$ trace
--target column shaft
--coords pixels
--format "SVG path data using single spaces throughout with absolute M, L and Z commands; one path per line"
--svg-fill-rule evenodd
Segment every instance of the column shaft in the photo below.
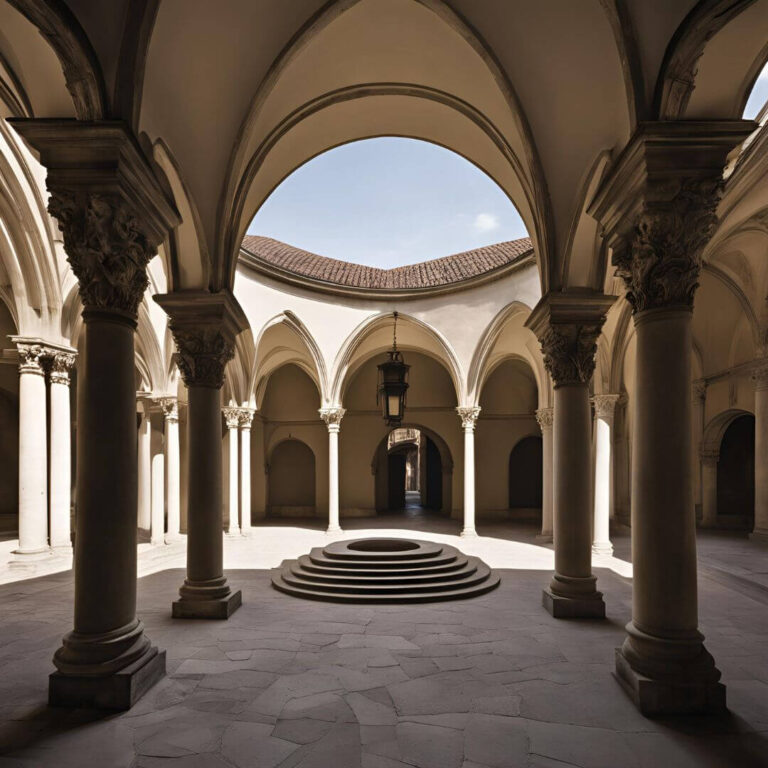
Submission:
M 553 435 L 552 431 L 553 421 L 553 408 L 545 408 L 537 410 L 537 419 L 542 432 L 542 518 L 542 526 L 541 531 L 537 538 L 543 542 L 551 542 L 553 538 Z
M 167 523 L 166 542 L 169 543 L 179 538 L 180 532 L 180 458 L 178 413 L 175 408 L 173 414 L 165 416 L 165 452 Z
M 18 344 L 21 361 L 19 383 L 19 547 L 16 551 L 20 562 L 49 552 L 48 537 L 47 450 L 46 390 L 45 375 L 39 360 L 44 350 L 40 347 Z
M 229 494 L 228 504 L 229 512 L 228 533 L 231 537 L 240 535 L 239 518 L 239 480 L 238 473 L 239 469 L 238 446 L 239 418 L 239 409 L 233 408 L 224 408 L 227 428 L 229 461 L 228 462 L 228 486 Z
M 328 427 L 328 435 L 329 457 L 328 463 L 329 469 L 329 488 L 328 533 L 336 533 L 341 532 L 340 524 L 339 505 L 339 466 L 338 453 L 339 433 L 340 429 L 338 424 L 330 424 Z
M 241 524 L 241 531 L 244 536 L 251 536 L 251 530 L 251 435 L 250 420 L 246 423 L 242 419 L 248 417 L 241 417 L 240 436 L 241 440 L 240 455 L 241 464 L 240 473 L 240 482 Z M 249 417 L 252 418 L 252 412 Z
M 51 458 L 50 477 L 50 521 L 51 545 L 56 551 L 71 552 L 71 522 L 70 518 L 72 478 L 71 473 L 71 431 L 69 371 L 74 363 L 74 354 L 56 354 L 53 359 L 50 380 L 50 416 L 51 420 L 50 451 Z
M 598 395 L 593 398 L 595 409 L 595 437 L 594 498 L 593 537 L 592 550 L 593 554 L 610 555 L 614 552 L 610 539 L 610 526 L 611 496 L 613 411 L 618 400 L 618 395 Z
M 754 529 L 751 538 L 768 542 L 768 366 L 764 365 L 761 369 L 757 370 L 754 375 L 755 385 L 755 516 Z
M 701 526 L 707 528 L 717 527 L 717 476 L 719 453 L 714 453 L 701 454 L 700 462 L 702 518 Z
M 151 477 L 151 422 L 148 412 L 142 411 L 138 432 L 138 528 L 148 532 L 151 527 L 151 512 L 152 500 Z
M 462 536 L 476 536 L 475 515 L 475 436 L 474 427 L 465 427 L 464 432 L 464 510 Z
M 151 468 L 151 543 L 155 545 L 164 544 L 165 538 L 165 461 L 163 453 L 159 452 L 152 457 Z

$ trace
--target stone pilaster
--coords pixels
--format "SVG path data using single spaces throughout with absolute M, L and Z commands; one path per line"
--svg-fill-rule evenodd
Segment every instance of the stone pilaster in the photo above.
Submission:
M 47 170 L 48 208 L 62 232 L 67 258 L 78 281 L 83 307 L 85 351 L 79 370 L 78 452 L 77 471 L 78 504 L 75 549 L 75 629 L 67 635 L 53 659 L 58 671 L 50 677 L 49 697 L 51 705 L 127 709 L 165 672 L 165 656 L 150 644 L 136 615 L 137 462 L 134 375 L 134 335 L 138 306 L 147 287 L 146 266 L 179 218 L 154 176 L 139 147 L 123 123 L 14 119 L 14 127 L 37 152 Z
M 476 515 L 475 501 L 476 497 L 475 480 L 475 429 L 481 410 L 480 406 L 460 406 L 456 408 L 464 434 L 464 501 L 462 537 L 473 537 L 477 536 L 475 519 Z
M 616 657 L 616 674 L 642 711 L 650 715 L 723 711 L 726 691 L 719 681 L 720 675 L 698 629 L 694 504 L 692 463 L 691 322 L 694 297 L 700 273 L 702 252 L 713 233 L 728 155 L 755 127 L 748 121 L 682 121 L 641 124 L 599 189 L 589 211 L 601 223 L 617 274 L 623 279 L 634 316 L 637 348 L 632 490 L 633 616 L 627 627 L 628 636 Z
M 543 471 L 542 476 L 542 526 L 541 531 L 536 538 L 543 543 L 549 543 L 553 541 L 553 436 L 554 408 L 541 408 L 536 411 L 536 418 L 542 434 Z
M 546 368 L 552 377 L 554 389 L 553 456 L 553 538 L 555 550 L 555 573 L 542 598 L 544 607 L 556 618 L 603 618 L 606 609 L 591 569 L 592 518 L 591 447 L 591 413 L 589 399 L 589 383 L 594 370 L 597 342 L 605 317 L 616 297 L 583 290 L 569 293 L 551 293 L 542 298 L 526 323 L 540 340 Z
M 188 391 L 188 446 L 189 464 L 187 496 L 189 500 L 187 542 L 187 576 L 180 590 L 180 599 L 173 603 L 173 616 L 177 618 L 227 619 L 240 605 L 242 600 L 240 591 L 232 591 L 223 572 L 221 413 L 220 402 L 226 364 L 233 358 L 236 335 L 247 326 L 247 321 L 231 293 L 185 292 L 154 297 L 170 317 L 170 326 L 178 352 L 178 365 Z
M 345 409 L 338 406 L 324 407 L 319 410 L 320 416 L 327 426 L 329 439 L 329 497 L 328 504 L 329 514 L 327 534 L 336 534 L 341 532 L 340 521 L 338 444 L 341 421 L 346 413 Z

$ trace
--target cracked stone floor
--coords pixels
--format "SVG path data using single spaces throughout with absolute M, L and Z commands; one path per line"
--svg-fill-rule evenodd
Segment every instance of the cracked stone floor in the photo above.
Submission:
M 51 656 L 71 624 L 72 578 L 68 570 L 0 585 L 0 768 L 16 766 L 175 768 L 486 768 L 645 767 L 768 766 L 768 590 L 744 587 L 750 574 L 765 568 L 768 550 L 738 537 L 707 538 L 700 548 L 718 557 L 717 578 L 700 575 L 700 622 L 727 686 L 730 713 L 722 718 L 643 719 L 612 676 L 613 654 L 630 614 L 631 579 L 616 557 L 595 568 L 609 613 L 606 621 L 555 621 L 540 607 L 540 593 L 551 566 L 551 547 L 536 547 L 532 530 L 464 542 L 450 532 L 418 535 L 452 542 L 497 566 L 506 559 L 500 588 L 486 596 L 460 602 L 405 606 L 347 606 L 303 601 L 271 590 L 267 567 L 324 540 L 323 532 L 275 526 L 257 530 L 253 539 L 225 542 L 231 584 L 243 591 L 244 606 L 227 622 L 171 620 L 170 603 L 183 576 L 177 544 L 166 548 L 166 561 L 146 549 L 141 557 L 145 574 L 139 581 L 139 613 L 153 642 L 168 651 L 168 674 L 130 712 L 106 716 L 86 711 L 49 710 L 46 706 L 47 674 L 52 670 Z M 627 551 L 627 537 L 617 540 L 617 552 Z

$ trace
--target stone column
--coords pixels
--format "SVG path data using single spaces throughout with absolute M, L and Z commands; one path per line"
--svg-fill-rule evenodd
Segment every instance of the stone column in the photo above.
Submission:
M 693 437 L 692 458 L 694 493 L 694 503 L 697 514 L 703 514 L 702 499 L 702 470 L 700 458 L 701 443 L 703 438 L 705 423 L 705 411 L 707 384 L 702 379 L 693 383 Z
M 240 536 L 239 517 L 239 469 L 238 440 L 240 409 L 235 407 L 224 407 L 222 411 L 227 429 L 229 462 L 228 463 L 229 512 L 228 535 L 233 536 Z
M 612 555 L 613 549 L 610 539 L 610 522 L 612 457 L 611 453 L 612 445 L 613 421 L 615 407 L 620 395 L 608 394 L 594 396 L 596 439 L 594 479 L 594 508 L 592 553 L 600 555 Z
M 42 364 L 42 359 L 46 351 L 44 346 L 14 337 L 19 356 L 19 505 L 18 513 L 19 546 L 15 553 L 15 564 L 31 563 L 50 554 L 48 533 L 47 418 L 45 373 Z
M 701 267 L 701 253 L 714 231 L 724 168 L 731 150 L 755 128 L 750 121 L 674 121 L 641 124 L 599 189 L 589 211 L 600 221 L 618 276 L 624 279 L 636 329 L 636 369 L 632 472 L 632 510 L 633 607 L 626 640 L 616 656 L 616 675 L 645 715 L 718 713 L 725 709 L 725 689 L 698 627 L 696 538 L 692 462 L 692 308 Z
M 70 375 L 76 359 L 76 351 L 68 352 L 54 351 L 51 358 L 50 377 L 50 418 L 51 422 L 50 447 L 51 464 L 50 471 L 50 533 L 51 545 L 55 552 L 66 554 L 71 553 L 71 490 L 72 486 L 71 465 Z
M 241 408 L 239 416 L 240 432 L 240 460 L 241 464 L 240 471 L 241 534 L 248 537 L 252 534 L 251 519 L 252 512 L 251 505 L 251 427 L 255 412 L 249 408 Z
M 322 408 L 319 412 L 321 417 L 327 426 L 329 438 L 329 477 L 328 524 L 327 533 L 332 534 L 341 532 L 339 516 L 339 471 L 338 444 L 341 421 L 346 411 L 341 406 Z
M 145 410 L 141 411 L 138 433 L 138 528 L 149 532 L 151 525 L 151 505 L 152 501 L 151 492 L 151 420 L 145 404 Z
M 716 527 L 718 510 L 717 505 L 717 476 L 719 457 L 719 451 L 701 450 L 700 455 L 702 514 L 701 527 L 710 528 Z
M 165 464 L 164 453 L 159 452 L 152 456 L 151 465 L 151 532 L 150 543 L 154 545 L 164 544 L 165 540 Z
M 476 423 L 481 409 L 478 405 L 468 407 L 456 407 L 459 415 L 464 433 L 464 502 L 463 525 L 461 536 L 466 537 L 477 537 L 475 522 L 475 444 L 474 440 Z
M 768 359 L 761 359 L 751 375 L 755 386 L 755 519 L 754 528 L 749 538 L 768 543 Z
M 544 543 L 552 542 L 553 538 L 553 438 L 552 432 L 554 415 L 554 409 L 550 407 L 536 410 L 536 417 L 542 433 L 543 472 L 542 505 L 542 529 L 537 539 Z
M 49 701 L 52 706 L 96 707 L 107 709 L 127 709 L 165 673 L 165 654 L 151 645 L 136 614 L 137 501 L 138 491 L 134 336 L 138 307 L 148 286 L 146 266 L 171 228 L 179 225 L 178 215 L 166 199 L 137 143 L 121 122 L 84 123 L 68 120 L 16 120 L 13 126 L 38 153 L 47 171 L 48 209 L 62 231 L 66 255 L 78 282 L 83 308 L 85 343 L 78 378 L 77 481 L 77 507 L 74 564 L 74 625 L 53 657 L 57 671 L 50 676 Z
M 178 350 L 180 371 L 188 390 L 188 454 L 187 497 L 189 501 L 187 541 L 187 576 L 179 591 L 181 598 L 173 603 L 173 617 L 180 618 L 226 619 L 241 605 L 241 591 L 232 591 L 223 572 L 221 409 L 221 391 L 224 381 L 226 363 L 234 357 L 235 336 L 246 327 L 247 321 L 231 293 L 226 291 L 216 293 L 188 291 L 154 297 L 170 317 L 170 327 Z
M 179 424 L 178 401 L 175 397 L 160 398 L 159 403 L 163 411 L 165 436 L 164 446 L 165 458 L 165 473 L 167 521 L 167 530 L 165 536 L 166 543 L 170 543 L 180 538 L 180 473 Z
M 607 312 L 616 298 L 587 291 L 570 293 L 550 293 L 543 297 L 526 323 L 540 340 L 544 356 L 544 363 L 552 378 L 554 390 L 553 451 L 554 458 L 553 535 L 555 551 L 555 573 L 548 588 L 543 591 L 543 606 L 556 618 L 604 618 L 605 606 L 591 569 L 592 520 L 591 443 L 591 412 L 589 400 L 589 383 L 593 373 L 597 340 Z

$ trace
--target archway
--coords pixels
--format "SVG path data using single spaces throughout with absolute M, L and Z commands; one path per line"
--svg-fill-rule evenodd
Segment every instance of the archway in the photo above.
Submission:
M 311 517 L 315 515 L 316 504 L 315 487 L 315 456 L 311 449 L 303 441 L 290 438 L 281 442 L 273 449 L 268 466 L 268 515 L 284 517 Z
M 509 509 L 517 516 L 531 516 L 540 517 L 542 506 L 543 472 L 543 462 L 542 439 L 537 436 L 528 436 L 519 441 L 509 454 L 509 468 L 508 472 L 509 486 Z
M 719 460 L 717 466 L 717 505 L 718 525 L 721 527 L 742 529 L 751 531 L 754 525 L 754 476 L 755 453 L 754 449 L 755 427 L 755 418 L 751 415 L 742 415 L 731 422 L 724 434 L 720 445 Z

